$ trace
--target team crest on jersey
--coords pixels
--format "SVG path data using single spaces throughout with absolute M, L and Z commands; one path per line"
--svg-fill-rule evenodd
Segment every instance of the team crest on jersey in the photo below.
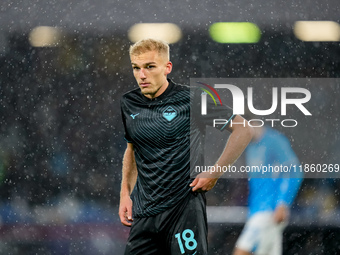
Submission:
M 169 121 L 171 121 L 177 116 L 177 112 L 173 107 L 169 106 L 163 113 L 163 117 Z

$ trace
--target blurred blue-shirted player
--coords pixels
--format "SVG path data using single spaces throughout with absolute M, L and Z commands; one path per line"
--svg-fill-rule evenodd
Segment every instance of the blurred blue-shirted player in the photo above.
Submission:
M 253 139 L 246 149 L 246 164 L 251 167 L 256 166 L 263 169 L 267 168 L 267 172 L 254 173 L 249 173 L 249 195 L 248 199 L 249 213 L 247 222 L 235 246 L 234 255 L 258 254 L 265 255 L 277 255 L 282 254 L 282 239 L 283 231 L 287 223 L 289 213 L 289 209 L 298 191 L 302 181 L 303 174 L 298 171 L 294 172 L 294 165 L 300 165 L 299 160 L 292 149 L 288 138 L 279 132 L 269 127 L 256 127 Z M 282 170 L 285 165 L 285 172 Z M 287 169 L 291 169 L 290 173 Z

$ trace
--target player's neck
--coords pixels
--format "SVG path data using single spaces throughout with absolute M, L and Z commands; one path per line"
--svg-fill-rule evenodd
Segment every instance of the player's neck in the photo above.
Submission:
M 169 84 L 168 80 L 166 80 L 163 85 L 159 87 L 159 89 L 155 92 L 157 93 L 151 94 L 145 94 L 146 97 L 150 99 L 154 99 L 160 96 L 165 92 L 169 85 Z

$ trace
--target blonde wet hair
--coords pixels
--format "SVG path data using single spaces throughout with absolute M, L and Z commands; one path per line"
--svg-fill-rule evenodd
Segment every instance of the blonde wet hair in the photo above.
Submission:
M 161 40 L 153 39 L 149 38 L 147 39 L 143 39 L 137 42 L 131 46 L 130 47 L 129 51 L 130 57 L 134 55 L 134 56 L 138 56 L 139 55 L 147 52 L 154 51 L 158 52 L 158 54 L 164 56 L 168 62 L 170 58 L 170 49 L 169 45 L 165 42 Z

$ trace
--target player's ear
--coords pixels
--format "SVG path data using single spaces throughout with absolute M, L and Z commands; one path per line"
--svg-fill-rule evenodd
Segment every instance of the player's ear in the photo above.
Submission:
M 166 75 L 168 74 L 171 73 L 172 69 L 172 62 L 170 61 L 169 60 L 166 64 L 165 76 Z

